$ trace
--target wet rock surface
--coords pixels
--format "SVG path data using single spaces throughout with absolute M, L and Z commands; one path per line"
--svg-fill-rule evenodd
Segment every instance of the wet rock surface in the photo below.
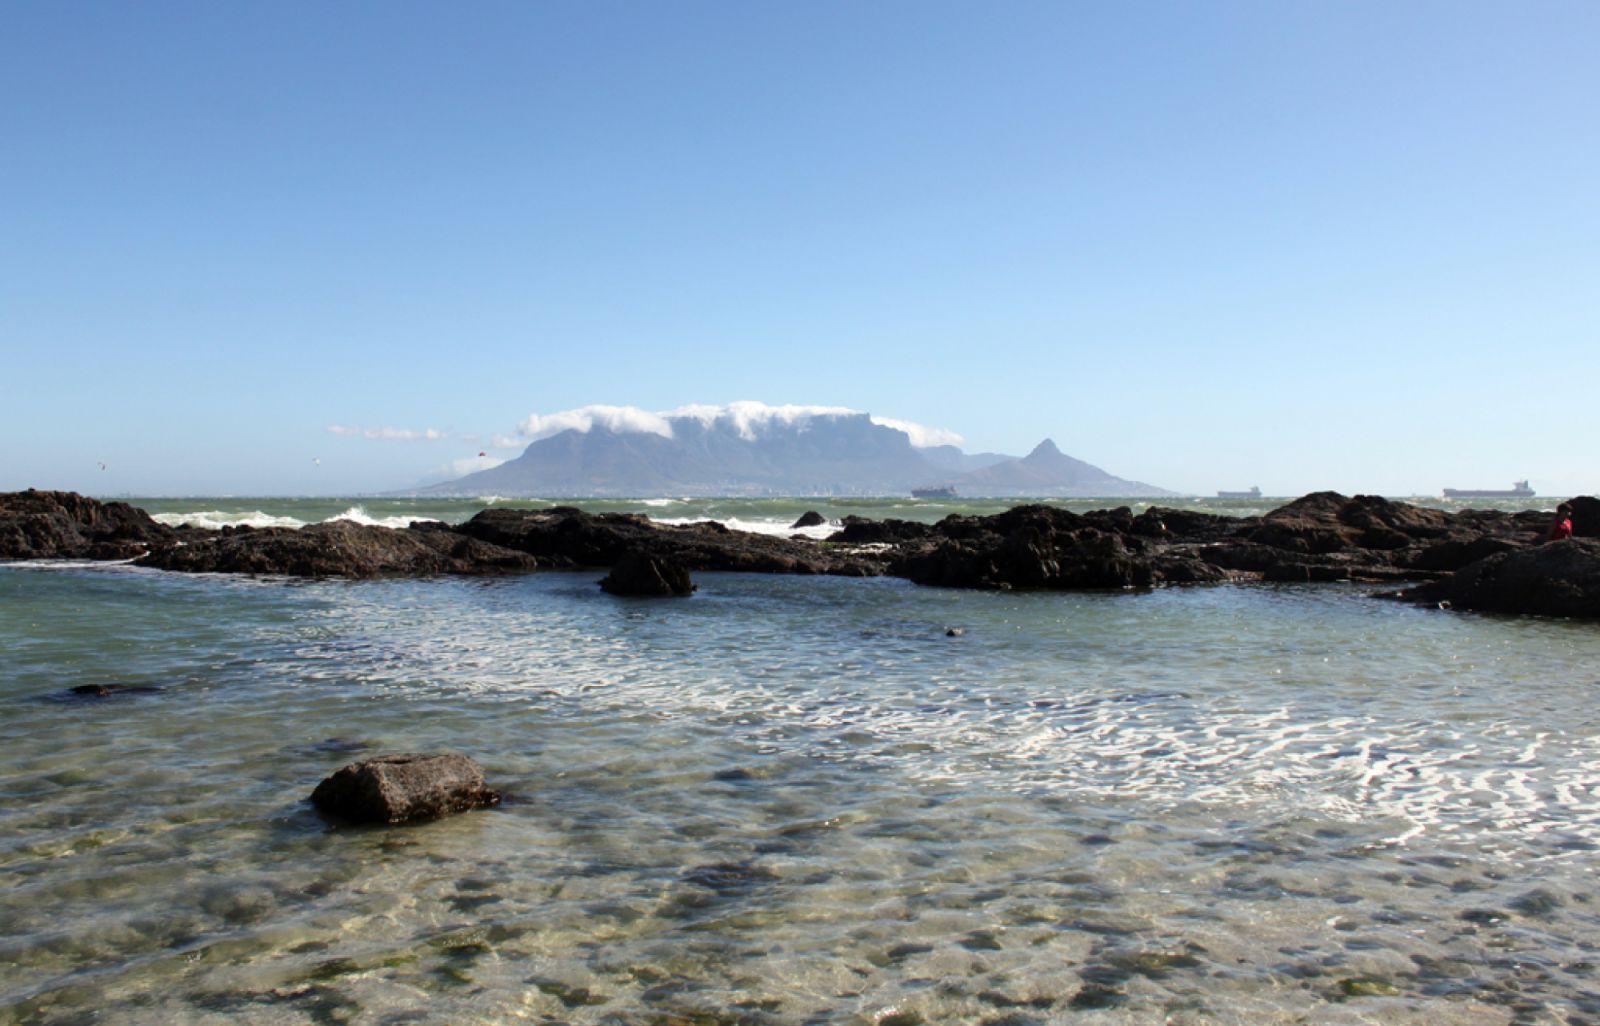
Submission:
M 628 552 L 621 557 L 608 575 L 599 582 L 600 587 L 609 593 L 624 596 L 653 597 L 686 596 L 696 590 L 687 569 L 675 562 L 638 552 Z
M 168 542 L 177 536 L 174 530 L 151 519 L 145 512 L 120 501 L 106 503 L 71 492 L 31 490 L 0 494 L 0 559 L 43 559 L 84 558 L 100 560 L 128 559 L 144 553 L 151 545 Z
M 320 811 L 348 822 L 395 824 L 413 822 L 499 804 L 500 794 L 486 785 L 481 767 L 470 758 L 456 753 L 429 754 L 396 754 L 347 765 L 322 781 L 309 798 Z
M 299 528 L 227 528 L 177 544 L 161 545 L 137 561 L 137 565 L 177 571 L 276 574 L 304 577 L 339 577 L 422 576 L 440 574 L 488 574 L 527 572 L 538 568 L 539 562 L 531 556 L 449 531 L 422 526 L 399 530 L 344 521 L 332 521 Z
M 768 573 L 874 575 L 882 572 L 881 561 L 837 553 L 815 543 L 732 530 L 712 521 L 677 526 L 658 524 L 643 515 L 618 513 L 590 514 L 575 508 L 561 507 L 540 511 L 487 509 L 455 529 L 462 534 L 533 555 L 544 565 L 574 567 L 610 567 L 628 552 L 644 552 L 679 564 L 691 571 L 736 571 Z
M 1504 552 L 1472 564 L 1444 579 L 1399 592 L 1391 596 L 1409 602 L 1434 605 L 1443 604 L 1456 609 L 1588 618 L 1600 618 L 1600 539 L 1574 537 L 1529 548 Z

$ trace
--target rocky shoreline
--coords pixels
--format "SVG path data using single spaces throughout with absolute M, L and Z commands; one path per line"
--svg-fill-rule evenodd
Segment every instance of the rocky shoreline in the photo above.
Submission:
M 714 521 L 664 526 L 638 514 L 591 514 L 570 506 L 539 510 L 488 509 L 458 526 L 423 520 L 400 529 L 333 521 L 297 529 L 233 527 L 216 530 L 162 525 L 128 503 L 96 501 L 72 492 L 29 491 L 0 494 L 0 559 L 130 560 L 136 565 L 172 571 L 356 578 L 611 568 L 644 559 L 677 582 L 680 570 L 901 577 L 923 585 L 988 589 L 1121 589 L 1230 581 L 1422 583 L 1387 597 L 1450 608 L 1600 618 L 1600 499 L 1572 499 L 1575 538 L 1546 544 L 1548 513 L 1447 512 L 1374 497 L 1315 492 L 1259 517 L 1235 517 L 1154 507 L 1136 515 L 1128 507 L 1077 514 L 1051 506 L 1023 505 L 993 516 L 949 516 L 934 524 L 848 517 L 826 541 L 734 531 Z

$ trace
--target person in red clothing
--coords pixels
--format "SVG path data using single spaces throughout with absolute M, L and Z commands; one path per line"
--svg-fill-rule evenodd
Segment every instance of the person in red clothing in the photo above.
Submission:
M 1556 541 L 1572 537 L 1573 529 L 1570 504 L 1562 503 L 1557 506 L 1555 517 L 1547 536 L 1547 541 Z

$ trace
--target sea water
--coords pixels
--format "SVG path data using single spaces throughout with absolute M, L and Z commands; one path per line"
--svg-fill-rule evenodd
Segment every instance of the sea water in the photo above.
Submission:
M 1600 1021 L 1600 703 L 1600 629 L 1574 621 L 1439 613 L 1374 600 L 1362 586 L 1224 585 L 1123 593 L 981 593 L 917 587 L 901 580 L 703 574 L 687 600 L 622 600 L 598 590 L 594 571 L 504 578 L 313 582 L 162 573 L 118 565 L 23 563 L 0 567 L 0 1023 L 591 1023 L 595 1024 L 1236 1023 L 1586 1023 Z M 319 779 L 342 764 L 379 753 L 443 750 L 471 754 L 507 799 L 501 807 L 401 829 L 336 827 L 304 801 Z M 191 499 L 174 513 L 258 513 L 312 523 L 348 509 Z M 65 689 L 98 682 L 160 689 L 87 700 Z M 375 499 L 362 512 L 373 520 L 451 510 L 387 507 Z M 708 510 L 641 507 L 665 519 Z

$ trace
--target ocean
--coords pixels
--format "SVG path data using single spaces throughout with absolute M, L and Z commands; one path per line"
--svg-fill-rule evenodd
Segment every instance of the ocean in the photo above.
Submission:
M 986 1024 L 1578 1024 L 1600 1022 L 1600 702 L 1600 632 L 1593 623 L 1448 613 L 1377 601 L 1360 585 L 1222 585 L 1121 593 L 983 593 L 918 587 L 902 580 L 699 573 L 690 599 L 627 600 L 602 593 L 594 571 L 488 579 L 310 581 L 161 573 L 120 564 L 0 563 L 0 1023 L 555 1023 L 669 1026 Z M 406 828 L 332 827 L 304 801 L 321 777 L 365 755 L 446 749 L 473 756 L 508 798 L 500 807 Z M 376 523 L 466 519 L 484 500 L 202 498 L 129 500 L 169 522 L 303 524 L 341 515 Z M 578 503 L 780 533 L 803 511 L 926 520 L 1005 508 L 1003 502 L 691 499 Z M 1233 514 L 1265 513 L 1272 499 L 1172 503 Z M 99 682 L 155 689 L 86 700 L 65 689 Z

